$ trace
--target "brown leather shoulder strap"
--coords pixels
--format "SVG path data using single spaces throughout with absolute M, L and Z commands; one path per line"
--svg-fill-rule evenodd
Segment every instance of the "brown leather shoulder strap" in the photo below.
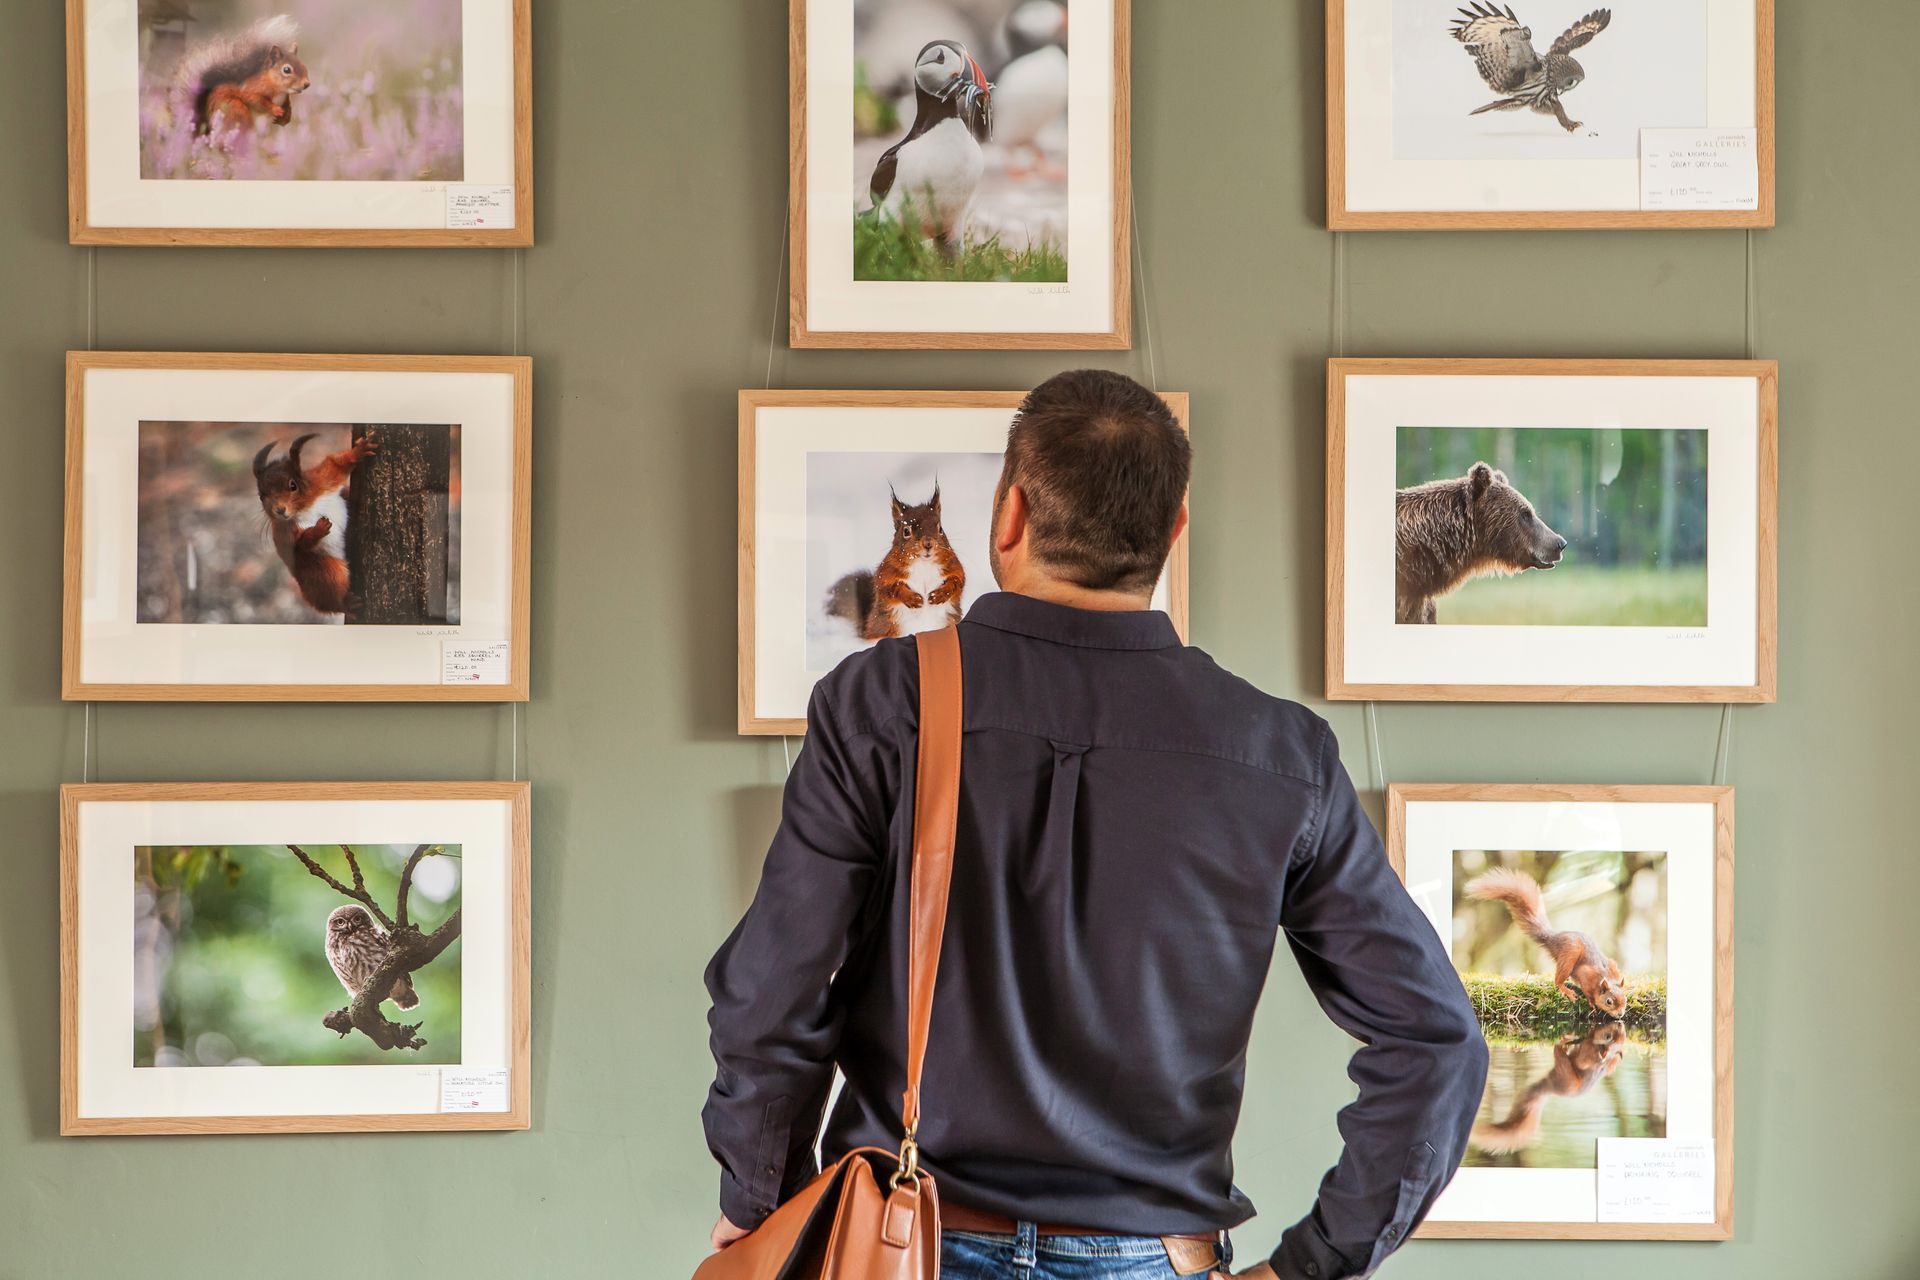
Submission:
M 903 1121 L 909 1137 L 917 1131 L 920 1115 L 920 1088 L 948 903 L 957 819 L 962 738 L 961 652 L 956 627 L 917 635 L 919 662 L 919 722 L 910 893 L 909 1015 Z

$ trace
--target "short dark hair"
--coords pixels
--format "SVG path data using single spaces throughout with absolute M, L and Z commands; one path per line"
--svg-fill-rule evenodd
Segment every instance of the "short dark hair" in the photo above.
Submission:
M 1102 370 L 1075 370 L 1056 375 L 1027 394 L 1009 431 L 1002 486 L 1019 485 L 1030 508 L 1029 531 L 1033 558 L 1074 583 L 1090 589 L 1150 590 L 1159 578 L 1171 548 L 1175 523 L 1189 485 L 1192 450 L 1186 433 L 1164 399 L 1126 375 Z

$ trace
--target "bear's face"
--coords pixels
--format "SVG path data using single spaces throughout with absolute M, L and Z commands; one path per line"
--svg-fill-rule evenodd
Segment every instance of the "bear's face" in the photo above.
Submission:
M 1477 553 L 1490 564 L 1515 572 L 1531 569 L 1553 569 L 1559 562 L 1568 543 L 1539 517 L 1531 502 L 1510 484 L 1505 474 L 1478 461 L 1469 472 L 1469 499 Z

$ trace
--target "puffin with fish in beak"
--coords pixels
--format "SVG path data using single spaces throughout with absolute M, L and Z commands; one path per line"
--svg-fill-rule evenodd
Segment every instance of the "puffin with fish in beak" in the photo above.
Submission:
M 967 218 L 985 166 L 982 146 L 992 134 L 991 84 L 964 46 L 953 40 L 934 40 L 923 47 L 916 59 L 913 75 L 917 113 L 909 133 L 880 157 L 870 181 L 872 207 L 882 216 L 900 222 L 921 237 L 934 239 L 948 258 L 957 259 L 963 251 Z

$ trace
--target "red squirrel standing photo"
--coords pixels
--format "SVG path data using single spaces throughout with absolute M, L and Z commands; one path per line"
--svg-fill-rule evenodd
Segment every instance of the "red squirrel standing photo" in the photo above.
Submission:
M 967 574 L 944 531 L 941 516 L 941 496 L 937 482 L 931 497 L 925 504 L 908 505 L 890 491 L 893 538 L 891 547 L 874 571 L 848 574 L 835 583 L 829 594 L 827 612 L 854 624 L 862 639 L 874 641 L 939 629 L 959 623 Z
M 342 451 L 324 456 L 310 468 L 302 468 L 301 453 L 314 434 L 296 438 L 281 459 L 269 461 L 275 446 L 271 441 L 256 453 L 252 467 L 261 506 L 268 520 L 274 547 L 290 571 L 303 599 L 320 613 L 344 615 L 350 620 L 360 612 L 361 600 L 350 588 L 350 574 L 346 557 L 347 487 L 355 467 L 378 449 L 377 439 L 370 431 Z

